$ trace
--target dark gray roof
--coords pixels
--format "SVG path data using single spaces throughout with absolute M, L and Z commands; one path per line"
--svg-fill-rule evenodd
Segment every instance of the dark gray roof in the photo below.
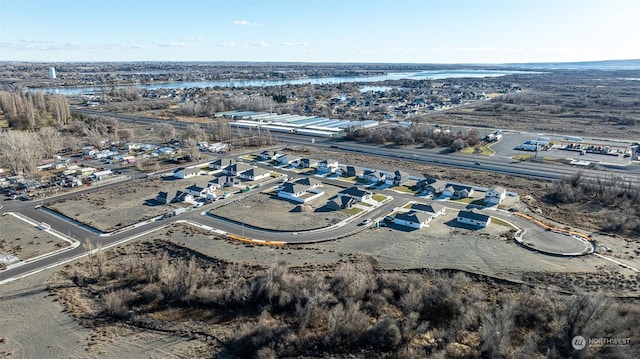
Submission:
M 323 183 L 322 182 L 314 179 L 312 178 L 307 177 L 305 178 L 301 178 L 295 181 L 294 183 L 307 186 L 313 186 L 319 184 Z
M 431 216 L 423 212 L 411 211 L 407 213 L 400 213 L 396 214 L 395 218 L 399 220 L 402 220 L 417 223 L 423 223 L 428 220 Z
M 431 213 L 437 213 L 446 208 L 442 205 L 435 203 L 428 205 L 423 204 L 419 203 L 416 203 L 411 206 L 412 211 L 413 210 L 414 210 Z
M 309 187 L 307 186 L 288 182 L 283 184 L 282 192 L 295 194 L 304 191 Z
M 340 191 L 339 193 L 344 195 L 348 195 L 356 197 L 362 197 L 366 195 L 367 194 L 371 194 L 371 192 L 364 190 L 362 190 L 355 186 L 353 186 Z
M 458 215 L 458 217 L 463 218 L 470 219 L 478 221 L 486 222 L 491 217 L 487 215 L 485 215 L 474 210 L 469 210 L 471 211 L 460 211 Z

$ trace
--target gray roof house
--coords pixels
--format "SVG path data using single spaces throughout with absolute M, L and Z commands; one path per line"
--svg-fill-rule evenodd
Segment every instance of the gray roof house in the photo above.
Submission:
M 466 211 L 459 211 L 456 221 L 457 219 L 457 222 L 485 228 L 491 221 L 491 217 L 487 215 L 481 213 L 474 209 Z
M 352 197 L 358 201 L 369 200 L 372 196 L 372 192 L 365 190 L 360 189 L 356 186 L 352 186 L 345 189 L 339 192 L 338 192 L 337 196 L 340 197 L 344 196 L 348 196 Z
M 434 217 L 424 212 L 416 211 L 412 211 L 405 213 L 398 213 L 394 218 L 394 223 L 400 225 L 408 227 L 417 229 L 425 227 L 431 220 Z
M 394 186 L 398 186 L 402 185 L 407 182 L 409 178 L 409 174 L 403 171 L 397 170 L 394 173 L 394 177 L 393 182 Z
M 177 194 L 178 191 L 174 190 L 169 190 L 171 191 L 163 192 L 159 192 L 157 196 L 155 197 L 155 201 L 163 205 L 166 205 L 171 203 L 176 198 Z

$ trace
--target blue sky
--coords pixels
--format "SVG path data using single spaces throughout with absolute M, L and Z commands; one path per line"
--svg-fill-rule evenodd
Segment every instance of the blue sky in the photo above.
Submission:
M 617 59 L 640 59 L 640 0 L 153 0 L 0 0 L 0 60 L 48 62 L 87 61 L 239 61 L 481 63 L 589 61 Z

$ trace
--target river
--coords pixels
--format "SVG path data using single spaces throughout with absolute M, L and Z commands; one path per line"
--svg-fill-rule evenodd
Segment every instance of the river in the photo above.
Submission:
M 388 80 L 422 80 L 426 79 L 437 80 L 451 78 L 476 78 L 497 77 L 511 74 L 534 73 L 540 72 L 501 70 L 479 70 L 461 69 L 459 70 L 434 70 L 414 72 L 393 72 L 382 75 L 366 77 L 339 77 L 307 78 L 284 80 L 234 80 L 212 81 L 180 82 L 163 83 L 155 84 L 123 85 L 117 87 L 134 87 L 147 90 L 189 88 L 224 87 L 230 88 L 279 86 L 284 85 L 313 84 L 330 84 L 356 82 L 378 82 Z M 78 95 L 89 95 L 109 91 L 114 85 L 106 85 L 102 86 L 59 87 L 31 88 L 30 91 L 41 91 L 47 93 L 54 93 L 67 96 Z

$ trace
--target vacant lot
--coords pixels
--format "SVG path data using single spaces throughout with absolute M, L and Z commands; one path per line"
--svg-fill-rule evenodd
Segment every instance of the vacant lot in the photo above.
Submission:
M 34 226 L 11 215 L 0 216 L 0 258 L 5 254 L 15 256 L 23 260 L 28 259 L 68 246 L 69 243 L 35 227 Z
M 159 205 L 153 200 L 160 191 L 181 190 L 195 183 L 207 182 L 211 176 L 201 176 L 196 178 L 182 179 L 174 179 L 170 177 L 163 179 L 155 179 L 147 181 L 133 183 L 126 183 L 119 186 L 80 195 L 71 199 L 61 200 L 46 205 L 48 207 L 78 221 L 104 232 L 109 232 L 163 214 L 180 205 L 175 203 L 169 206 Z
M 324 184 L 321 188 L 326 194 L 305 204 L 296 203 L 277 197 L 277 192 L 261 193 L 247 197 L 231 204 L 211 211 L 214 215 L 238 221 L 255 227 L 286 231 L 308 230 L 326 227 L 337 223 L 349 217 L 346 212 L 329 210 L 325 206 L 329 198 L 334 197 L 342 188 Z

